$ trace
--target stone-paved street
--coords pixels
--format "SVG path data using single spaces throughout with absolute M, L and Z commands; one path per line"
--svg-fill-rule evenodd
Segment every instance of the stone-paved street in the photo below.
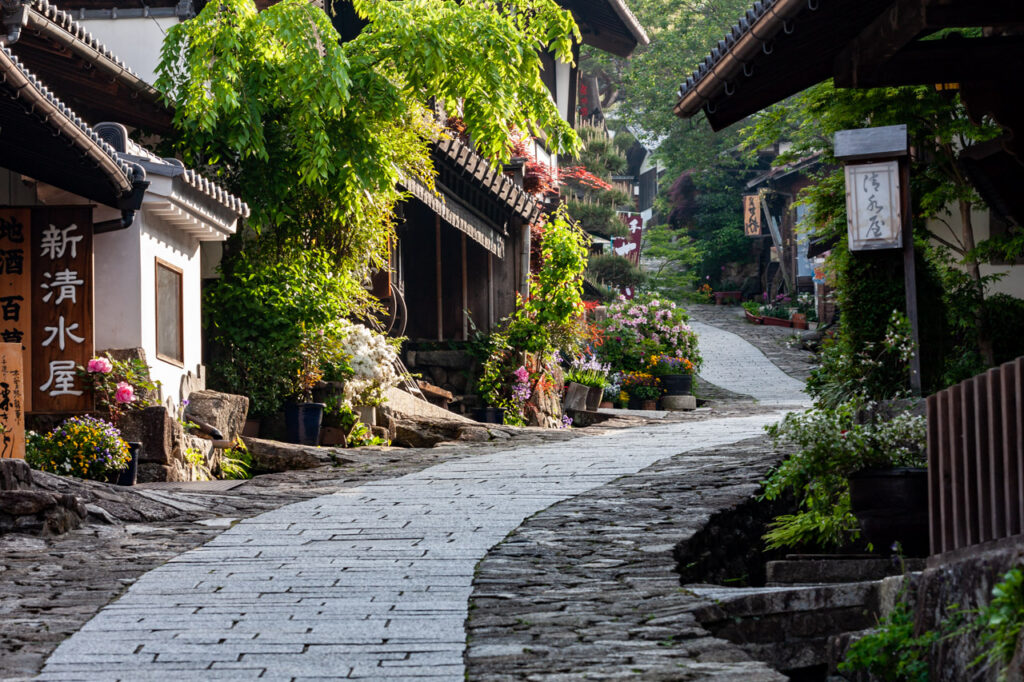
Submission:
M 464 675 L 465 622 L 475 566 L 490 549 L 533 514 L 636 473 L 665 458 L 757 437 L 762 425 L 778 418 L 781 409 L 765 404 L 777 400 L 801 405 L 806 399 L 776 376 L 766 381 L 786 392 L 779 396 L 767 386 L 737 385 L 729 390 L 756 396 L 763 404 L 718 408 L 660 424 L 572 437 L 485 448 L 401 477 L 344 487 L 338 490 L 244 520 L 209 542 L 140 577 L 122 598 L 104 609 L 55 651 L 39 679 L 269 679 L 410 678 L 461 679 Z M 743 379 L 764 375 L 767 359 L 731 333 L 714 336 L 715 351 L 733 346 L 737 352 L 709 358 L 705 374 L 730 361 L 729 372 Z M 707 671 L 733 656 L 728 646 L 705 638 Z M 755 458 L 742 485 L 749 485 L 767 466 L 762 453 Z M 674 458 L 692 471 L 703 470 L 702 454 Z M 768 669 L 747 663 L 721 669 L 722 674 Z M 321 491 L 331 485 L 322 471 Z M 597 581 L 582 592 L 602 589 Z
M 711 637 L 696 621 L 690 611 L 706 602 L 681 588 L 673 551 L 675 544 L 688 539 L 707 524 L 709 518 L 747 501 L 756 491 L 766 469 L 780 460 L 759 438 L 667 458 L 634 475 L 627 476 L 556 505 L 532 517 L 489 553 L 477 569 L 467 625 L 467 679 L 494 682 L 514 680 L 606 680 L 633 677 L 646 680 L 734 679 L 755 682 L 787 679 L 724 640 Z

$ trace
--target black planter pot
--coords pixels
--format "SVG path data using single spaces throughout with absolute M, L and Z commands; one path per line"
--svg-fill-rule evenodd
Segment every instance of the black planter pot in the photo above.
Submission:
M 285 405 L 285 418 L 287 437 L 288 442 L 304 445 L 318 445 L 321 425 L 325 404 L 321 403 L 300 403 Z
M 109 473 L 108 481 L 120 486 L 134 486 L 137 481 L 138 463 L 142 453 L 143 446 L 141 442 L 133 442 L 128 442 L 130 454 L 130 459 L 125 469 Z
M 590 387 L 588 392 L 586 408 L 589 411 L 595 411 L 598 409 L 604 393 L 604 389 L 601 387 Z
M 871 543 L 876 551 L 886 554 L 897 541 L 904 555 L 911 557 L 923 557 L 929 555 L 928 502 L 928 489 L 927 470 L 920 468 L 866 469 L 849 476 L 852 511 L 859 521 L 864 540 Z
M 662 386 L 665 390 L 665 395 L 673 396 L 690 395 L 692 392 L 692 375 L 687 373 L 681 374 L 671 374 L 660 376 Z
M 642 410 L 644 400 L 630 396 L 628 400 L 627 408 L 631 410 Z
M 495 407 L 487 406 L 489 407 L 476 408 L 472 411 L 474 420 L 483 423 L 504 424 L 504 408 Z

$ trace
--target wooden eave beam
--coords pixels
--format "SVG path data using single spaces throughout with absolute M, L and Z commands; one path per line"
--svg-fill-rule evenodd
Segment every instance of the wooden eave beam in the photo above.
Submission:
M 941 40 L 916 42 L 898 53 L 870 75 L 860 78 L 858 87 L 889 87 L 909 85 L 925 85 L 941 83 L 987 81 L 998 80 L 1003 73 L 1018 73 L 1024 69 L 1024 37 L 1009 37 Z
M 961 28 L 991 26 L 1014 25 L 1024 22 L 1024 3 L 1019 0 L 986 0 L 982 3 L 975 0 L 898 0 L 871 23 L 838 54 L 834 62 L 834 77 L 837 87 L 872 87 L 878 80 L 877 71 L 917 38 L 944 28 Z

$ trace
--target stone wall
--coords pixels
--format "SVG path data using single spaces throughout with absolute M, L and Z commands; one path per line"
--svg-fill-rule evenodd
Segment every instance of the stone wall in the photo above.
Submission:
M 463 415 L 480 404 L 476 396 L 471 394 L 473 379 L 478 371 L 478 363 L 466 350 L 408 350 L 406 354 L 406 364 L 411 372 L 419 375 L 426 381 L 452 393 L 457 399 L 452 409 Z

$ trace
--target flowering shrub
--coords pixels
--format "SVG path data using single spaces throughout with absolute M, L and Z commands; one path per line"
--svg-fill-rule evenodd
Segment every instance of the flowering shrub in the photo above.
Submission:
M 629 301 L 622 297 L 609 307 L 608 316 L 603 322 L 604 343 L 599 350 L 600 357 L 614 368 L 629 371 L 638 371 L 644 368 L 652 355 L 667 355 L 690 360 L 695 370 L 700 368 L 701 359 L 697 343 L 697 337 L 687 323 L 688 317 L 683 310 L 670 301 L 662 300 L 646 294 Z
M 792 312 L 791 310 L 792 300 L 789 296 L 781 293 L 777 295 L 773 300 L 769 300 L 768 293 L 762 293 L 763 303 L 760 307 L 759 312 L 760 316 L 773 317 L 788 320 L 791 316 Z
M 149 380 L 148 367 L 140 359 L 122 360 L 114 361 L 109 353 L 104 356 L 92 358 L 84 368 L 79 365 L 77 372 L 84 384 L 95 396 L 98 409 L 109 413 L 111 422 L 116 425 L 121 415 L 128 410 L 141 409 L 150 405 L 150 401 L 140 399 L 136 394 L 136 388 L 151 392 L 156 389 L 156 384 Z
M 640 400 L 657 400 L 661 395 L 661 380 L 647 372 L 636 371 L 638 372 L 628 372 L 624 374 L 622 382 L 622 388 L 630 397 Z
M 396 369 L 397 354 L 394 345 L 399 340 L 390 340 L 381 334 L 374 332 L 362 325 L 342 320 L 331 332 L 337 337 L 336 356 L 331 359 L 334 364 L 333 370 L 344 382 L 344 400 L 349 405 L 378 405 L 384 402 L 386 391 L 399 383 L 400 378 Z
M 124 469 L 130 461 L 129 448 L 114 425 L 104 420 L 88 416 L 71 417 L 45 435 L 30 433 L 27 440 L 26 459 L 32 468 L 57 474 L 97 480 L 103 480 L 110 473 Z
M 572 361 L 566 373 L 567 381 L 578 383 L 590 387 L 602 388 L 608 383 L 607 374 L 611 365 L 602 363 L 594 356 L 581 355 Z
M 648 363 L 647 368 L 650 373 L 656 376 L 662 376 L 674 374 L 692 374 L 694 370 L 693 362 L 689 359 L 684 357 L 678 357 L 667 355 L 652 355 Z

